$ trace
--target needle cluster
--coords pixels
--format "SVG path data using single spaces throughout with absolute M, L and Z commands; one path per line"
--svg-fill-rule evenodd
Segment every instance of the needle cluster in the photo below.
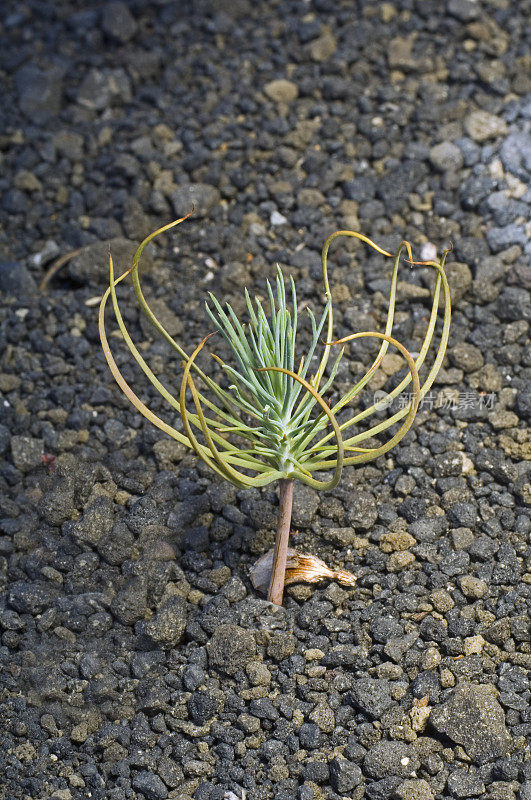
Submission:
M 332 342 L 333 322 L 332 298 L 328 279 L 327 256 L 330 245 L 339 236 L 355 237 L 385 256 L 394 257 L 363 235 L 352 231 L 337 231 L 326 240 L 321 258 L 326 302 L 319 320 L 308 310 L 312 331 L 310 346 L 302 357 L 297 357 L 297 299 L 294 281 L 290 280 L 291 303 L 287 298 L 285 281 L 279 268 L 276 279 L 276 294 L 267 282 L 268 308 L 256 297 L 253 303 L 246 289 L 245 295 L 248 320 L 242 323 L 230 305 L 223 307 L 211 293 L 207 313 L 216 330 L 227 340 L 235 362 L 227 364 L 215 355 L 226 378 L 221 385 L 195 363 L 210 334 L 188 355 L 156 318 L 142 292 L 139 277 L 139 262 L 144 247 L 156 236 L 183 221 L 183 217 L 153 233 L 140 245 L 129 269 L 117 278 L 110 256 L 110 285 L 100 305 L 99 327 L 103 350 L 115 379 L 136 408 L 156 426 L 192 450 L 217 473 L 240 488 L 263 486 L 277 480 L 296 479 L 318 489 L 330 489 L 338 483 L 344 465 L 371 461 L 394 447 L 410 429 L 420 402 L 435 380 L 446 351 L 450 321 L 450 294 L 444 267 L 447 250 L 439 261 L 413 262 L 410 244 L 403 241 L 395 253 L 385 331 L 356 332 Z M 400 258 L 405 250 L 410 265 L 430 266 L 437 271 L 431 312 L 422 346 L 415 360 L 403 344 L 392 336 Z M 125 325 L 116 296 L 116 285 L 130 273 L 138 302 L 153 325 L 182 358 L 184 367 L 178 399 L 161 383 L 135 345 Z M 388 404 L 409 385 L 412 389 L 409 405 L 370 427 L 352 434 L 349 429 L 382 408 L 381 400 L 339 424 L 337 414 L 364 388 L 379 366 L 390 344 L 404 357 L 409 372 L 387 397 Z M 172 408 L 180 412 L 184 433 L 164 421 L 141 400 L 125 380 L 112 355 L 105 330 L 104 313 L 109 296 L 123 340 L 143 372 Z M 337 356 L 327 378 L 325 372 L 332 347 L 363 337 L 378 338 L 381 342 L 377 356 L 365 375 L 331 407 L 324 396 L 332 385 L 343 350 Z M 443 297 L 443 327 L 433 363 L 422 384 L 418 376 L 431 345 L 438 315 L 441 290 Z M 364 442 L 400 422 L 395 434 L 376 447 L 362 447 Z M 314 472 L 333 471 L 328 480 L 318 480 Z M 309 369 L 319 354 L 313 375 Z

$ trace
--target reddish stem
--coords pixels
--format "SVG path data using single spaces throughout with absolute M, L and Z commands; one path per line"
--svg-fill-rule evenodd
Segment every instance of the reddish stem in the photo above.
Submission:
M 271 577 L 267 599 L 278 606 L 282 605 L 289 538 L 292 510 L 294 483 L 292 479 L 281 479 L 279 483 L 279 510 L 278 523 Z

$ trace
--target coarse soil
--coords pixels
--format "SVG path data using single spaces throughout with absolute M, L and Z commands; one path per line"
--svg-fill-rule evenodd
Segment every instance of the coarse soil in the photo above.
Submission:
M 272 0 L 109 2 L 28 0 L 4 10 L 0 24 L 0 73 L 5 91 L 0 117 L 0 800 L 236 800 L 455 800 L 530 800 L 529 472 L 530 318 L 531 95 L 528 3 L 505 0 L 389 0 Z M 389 250 L 408 238 L 418 259 L 453 245 L 448 263 L 454 314 L 446 362 L 407 436 L 396 449 L 366 466 L 346 468 L 338 488 L 324 494 L 296 484 L 292 545 L 356 575 L 356 586 L 293 584 L 279 609 L 253 590 L 248 570 L 273 545 L 278 501 L 275 486 L 240 491 L 216 478 L 191 454 L 146 422 L 121 394 L 105 362 L 97 330 L 97 303 L 108 281 L 107 250 L 124 270 L 142 237 L 191 209 L 194 216 L 149 246 L 143 264 L 143 289 L 168 330 L 189 351 L 212 329 L 203 305 L 209 290 L 244 317 L 243 288 L 262 295 L 278 261 L 295 280 L 301 305 L 323 312 L 319 248 L 335 229 L 359 230 Z M 353 240 L 339 239 L 329 253 L 337 337 L 384 326 L 392 262 Z M 401 267 L 394 336 L 418 353 L 430 313 L 433 270 Z M 130 285 L 117 288 L 124 319 L 139 349 L 163 382 L 179 391 L 181 362 L 141 315 Z M 117 363 L 141 398 L 173 425 L 178 420 L 134 364 L 108 314 L 109 338 Z M 378 345 L 361 340 L 349 346 L 336 377 L 332 400 L 359 380 Z M 360 409 L 397 385 L 402 365 L 391 352 L 357 403 Z M 218 368 L 205 352 L 205 370 Z M 301 348 L 311 331 L 303 322 Z M 208 347 L 224 351 L 219 336 Z

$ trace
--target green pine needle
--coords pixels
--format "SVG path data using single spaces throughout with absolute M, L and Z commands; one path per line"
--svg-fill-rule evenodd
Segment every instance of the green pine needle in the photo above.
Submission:
M 110 257 L 110 285 L 100 304 L 99 327 L 102 346 L 114 378 L 137 409 L 156 426 L 190 448 L 217 473 L 240 488 L 262 486 L 282 478 L 294 478 L 318 489 L 332 488 L 339 481 L 343 465 L 370 462 L 396 445 L 411 427 L 420 401 L 432 385 L 443 361 L 448 339 L 451 313 L 449 288 L 444 269 L 447 250 L 439 261 L 413 262 L 410 244 L 403 241 L 395 254 L 385 332 L 358 332 L 333 343 L 333 313 L 326 258 L 331 243 L 340 235 L 358 238 L 386 257 L 393 257 L 360 233 L 339 230 L 326 240 L 321 257 L 326 303 L 318 322 L 310 309 L 311 340 L 305 355 L 296 352 L 298 319 L 295 283 L 290 277 L 290 303 L 281 269 L 277 268 L 275 291 L 267 280 L 267 312 L 258 297 L 253 302 L 245 288 L 247 320 L 243 323 L 228 303 L 224 309 L 212 293 L 205 309 L 215 329 L 226 341 L 233 356 L 229 365 L 216 358 L 231 384 L 226 390 L 198 367 L 195 360 L 206 342 L 205 338 L 189 356 L 165 329 L 152 312 L 142 292 L 139 279 L 139 261 L 144 247 L 156 236 L 185 220 L 186 216 L 154 232 L 139 246 L 130 269 L 115 279 L 113 262 Z M 407 251 L 409 263 L 433 267 L 437 272 L 432 309 L 424 341 L 416 361 L 392 335 L 399 263 L 403 250 Z M 141 309 L 185 363 L 179 398 L 174 397 L 156 377 L 130 337 L 120 312 L 115 286 L 130 273 Z M 336 415 L 362 390 L 378 368 L 390 344 L 403 354 L 409 373 L 389 395 L 390 401 L 411 384 L 412 390 L 410 405 L 366 430 L 346 438 L 344 432 L 376 411 L 375 404 L 339 425 Z M 121 374 L 110 350 L 104 324 L 105 307 L 110 296 L 120 332 L 136 363 L 172 408 L 181 412 L 184 433 L 167 424 L 140 400 Z M 377 338 L 382 342 L 375 360 L 365 376 L 330 408 L 323 396 L 332 386 L 344 349 L 338 353 L 328 377 L 324 377 L 332 346 L 365 336 Z M 443 326 L 433 365 L 421 386 L 418 373 L 430 349 L 438 316 L 441 289 L 444 301 Z M 378 447 L 361 447 L 361 443 L 401 421 L 397 433 Z M 334 470 L 329 480 L 319 480 L 311 473 L 324 470 Z M 318 347 L 322 351 L 312 378 L 308 378 Z M 201 392 L 196 385 L 198 379 L 205 386 Z

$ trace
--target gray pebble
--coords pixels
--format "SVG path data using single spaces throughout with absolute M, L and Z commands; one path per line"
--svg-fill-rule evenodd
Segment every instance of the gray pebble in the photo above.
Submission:
M 496 253 L 500 251 L 508 248 L 514 245 L 524 246 L 527 242 L 527 238 L 524 227 L 516 224 L 510 224 L 503 227 L 493 227 L 488 230 L 486 236 L 488 243 L 492 251 Z
M 161 779 L 154 773 L 144 770 L 135 774 L 132 780 L 132 784 L 133 788 L 149 800 L 165 800 L 168 796 L 168 792 L 167 788 Z
M 193 210 L 195 217 L 207 217 L 212 209 L 219 204 L 220 196 L 219 192 L 215 187 L 208 184 L 200 183 L 189 183 L 180 185 L 171 195 L 171 200 L 175 214 L 179 217 L 186 215 Z
M 344 795 L 351 791 L 362 782 L 362 773 L 360 767 L 356 764 L 352 763 L 345 758 L 335 758 L 329 763 L 330 781 L 333 789 L 340 794 Z
M 391 707 L 393 703 L 390 692 L 389 681 L 382 679 L 360 678 L 354 681 L 353 688 L 353 697 L 356 704 L 363 712 L 374 718 L 380 718 L 384 711 Z
M 382 740 L 372 746 L 365 757 L 363 764 L 363 771 L 372 778 L 377 780 L 389 776 L 410 777 L 420 765 L 419 761 L 410 745 L 403 742 Z
M 499 154 L 504 168 L 524 182 L 528 182 L 531 169 L 531 138 L 528 133 L 520 132 L 516 132 L 510 134 L 503 142 L 500 148 Z
M 25 436 L 13 436 L 11 439 L 11 451 L 14 465 L 23 472 L 29 472 L 39 466 L 42 466 L 43 448 L 43 440 Z
M 123 625 L 131 625 L 144 617 L 147 610 L 147 589 L 145 581 L 138 577 L 134 577 L 127 581 L 124 585 L 117 593 L 111 602 L 110 609 L 115 618 Z
M 481 764 L 506 756 L 511 747 L 511 739 L 506 728 L 504 712 L 497 699 L 495 691 L 491 685 L 480 685 L 464 682 L 454 690 L 449 698 L 441 705 L 433 709 L 430 718 L 430 722 L 438 733 L 446 735 L 456 743 L 461 744 L 474 763 Z
M 182 638 L 186 627 L 187 617 L 186 603 L 181 596 L 173 595 L 160 606 L 155 615 L 151 619 L 144 623 L 140 623 L 136 628 L 137 632 L 144 633 L 157 645 L 163 648 L 172 648 L 176 646 Z
M 430 160 L 434 167 L 442 172 L 453 170 L 458 170 L 463 166 L 464 160 L 463 156 L 459 147 L 451 142 L 445 141 L 431 148 L 429 155 Z
M 447 783 L 447 788 L 454 797 L 458 798 L 479 797 L 483 796 L 485 789 L 485 783 L 478 775 L 466 773 L 464 770 L 458 770 L 450 774 Z
M 24 265 L 15 261 L 0 261 L 0 292 L 4 294 L 19 298 L 31 295 L 36 292 L 37 286 L 35 281 L 32 275 Z
M 132 39 L 137 29 L 137 24 L 129 9 L 125 3 L 117 1 L 108 3 L 103 7 L 102 24 L 103 30 L 110 36 L 122 43 L 126 43 Z
M 233 624 L 223 624 L 216 629 L 207 646 L 209 663 L 218 669 L 230 675 L 234 675 L 238 670 L 243 669 L 256 653 L 256 643 L 252 632 Z

